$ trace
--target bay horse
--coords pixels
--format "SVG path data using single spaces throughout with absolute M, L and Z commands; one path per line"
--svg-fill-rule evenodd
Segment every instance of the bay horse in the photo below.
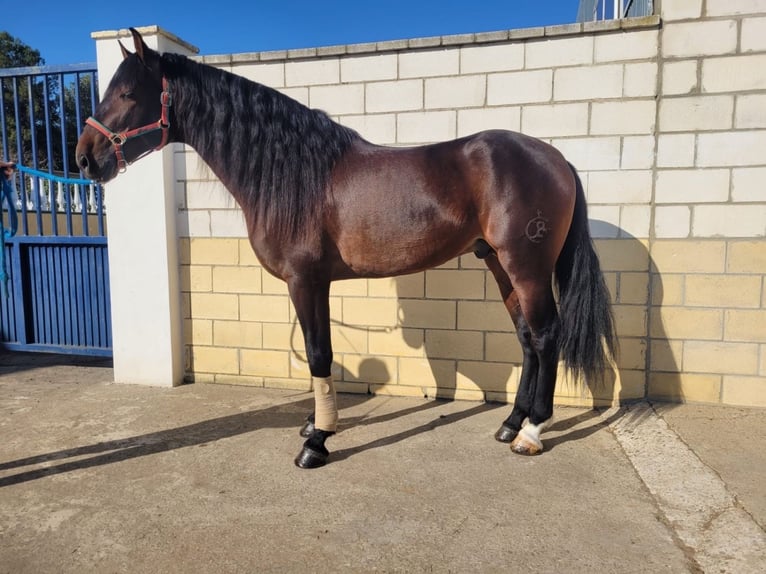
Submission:
M 300 432 L 306 440 L 294 463 L 303 469 L 324 466 L 329 454 L 325 442 L 337 429 L 338 413 L 332 375 L 329 293 L 332 280 L 387 277 L 424 271 L 470 251 L 483 259 L 496 280 L 523 349 L 522 373 L 512 412 L 494 435 L 518 454 L 533 455 L 544 450 L 540 435 L 552 413 L 559 357 L 574 375 L 598 380 L 613 353 L 615 338 L 610 300 L 589 231 L 585 198 L 579 175 L 557 149 L 537 139 L 511 131 L 493 130 L 446 142 L 407 148 L 384 147 L 367 142 L 358 133 L 331 120 L 324 112 L 311 109 L 273 89 L 176 54 L 152 51 L 133 28 L 134 53 L 120 44 L 123 58 L 92 118 L 87 119 L 76 149 L 77 165 L 88 178 L 106 183 L 138 158 L 173 141 L 193 147 L 237 201 L 244 214 L 250 242 L 264 270 L 285 281 L 303 333 L 316 406 Z M 552 277 L 558 286 L 559 306 L 554 297 Z

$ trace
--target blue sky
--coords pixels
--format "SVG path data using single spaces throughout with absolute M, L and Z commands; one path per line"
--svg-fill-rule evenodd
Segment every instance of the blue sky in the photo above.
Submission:
M 202 55 L 298 48 L 521 28 L 575 22 L 579 0 L 261 0 L 188 0 L 184 2 L 173 0 L 3 0 L 0 12 L 0 28 L 40 51 L 47 64 L 54 65 L 95 61 L 95 46 L 90 32 L 156 24 L 199 48 Z

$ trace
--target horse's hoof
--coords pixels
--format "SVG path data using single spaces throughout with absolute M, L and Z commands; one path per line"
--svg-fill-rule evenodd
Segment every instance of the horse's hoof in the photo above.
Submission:
M 330 454 L 326 451 L 322 453 L 304 446 L 299 454 L 294 461 L 297 467 L 305 469 L 318 468 L 323 466 L 327 463 L 327 459 Z
M 313 433 L 315 429 L 315 424 L 311 421 L 307 420 L 299 432 L 300 436 L 304 438 L 308 438 Z
M 511 428 L 503 424 L 495 433 L 494 438 L 498 441 L 504 443 L 511 443 L 517 435 L 518 431 Z
M 511 449 L 514 453 L 527 456 L 537 455 L 543 452 L 543 445 L 540 440 L 525 434 L 522 429 L 511 444 Z

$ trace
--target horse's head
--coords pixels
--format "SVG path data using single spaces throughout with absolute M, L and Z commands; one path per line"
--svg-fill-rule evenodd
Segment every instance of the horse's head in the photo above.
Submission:
M 93 116 L 88 118 L 75 150 L 78 166 L 88 178 L 104 182 L 112 179 L 129 164 L 151 151 L 166 145 L 168 135 L 170 98 L 165 80 L 160 70 L 160 55 L 147 47 L 139 33 L 131 27 L 135 48 L 134 54 L 130 52 L 120 43 L 123 58 Z

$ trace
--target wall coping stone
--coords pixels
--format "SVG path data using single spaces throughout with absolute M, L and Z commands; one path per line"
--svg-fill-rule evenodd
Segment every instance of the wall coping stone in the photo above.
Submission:
M 242 53 L 238 54 L 197 56 L 192 59 L 211 65 L 234 64 L 247 62 L 291 60 L 350 55 L 379 53 L 428 48 L 463 46 L 515 40 L 536 39 L 613 32 L 617 30 L 634 30 L 658 28 L 662 23 L 659 15 L 579 23 L 465 34 L 426 37 L 308 48 Z M 116 32 L 101 32 L 97 34 L 112 34 L 116 36 Z

